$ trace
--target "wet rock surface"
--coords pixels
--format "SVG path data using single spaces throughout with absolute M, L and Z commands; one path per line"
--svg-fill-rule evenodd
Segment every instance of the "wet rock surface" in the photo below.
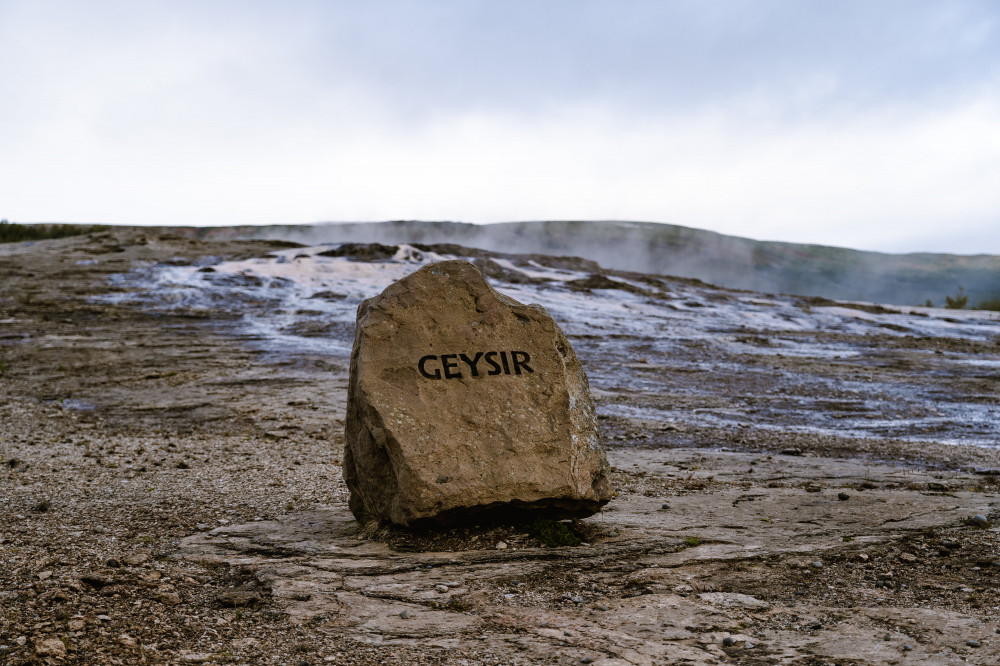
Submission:
M 666 278 L 608 272 L 607 278 L 645 287 L 651 296 L 613 291 L 624 323 L 608 329 L 595 306 L 589 330 L 557 316 L 590 376 L 617 497 L 594 517 L 561 524 L 581 538 L 578 546 L 551 546 L 530 523 L 487 523 L 419 530 L 361 526 L 350 513 L 341 472 L 343 425 L 329 416 L 346 411 L 350 333 L 337 346 L 311 347 L 296 336 L 285 347 L 275 332 L 304 318 L 354 317 L 359 291 L 318 280 L 312 289 L 345 297 L 306 300 L 325 315 L 297 314 L 287 285 L 268 276 L 309 251 L 264 243 L 192 241 L 146 229 L 0 248 L 0 548 L 0 663 L 149 663 L 520 664 L 571 663 L 640 664 L 994 664 L 1000 662 L 998 577 L 999 457 L 995 449 L 966 444 L 992 438 L 998 424 L 980 417 L 996 406 L 997 325 L 965 313 L 886 314 L 722 290 Z M 527 275 L 536 294 L 603 304 L 602 286 L 564 292 L 540 256 L 521 263 L 497 256 L 498 266 Z M 660 337 L 626 327 L 650 313 L 644 300 L 675 308 Z M 395 271 L 393 260 L 321 259 L 349 263 L 356 277 Z M 260 283 L 215 290 L 202 278 L 248 270 Z M 799 332 L 777 331 L 760 324 L 773 311 Z M 723 312 L 744 313 L 747 330 L 718 317 Z M 881 328 L 878 323 L 902 322 L 911 334 Z M 278 265 L 274 251 L 288 251 L 287 263 Z M 142 283 L 154 272 L 170 282 Z M 407 263 L 386 284 L 414 269 Z
M 360 522 L 388 521 L 405 526 L 423 522 L 457 522 L 531 514 L 571 517 L 590 516 L 612 497 L 607 462 L 600 443 L 596 415 L 585 373 L 562 331 L 542 307 L 521 304 L 496 292 L 473 265 L 464 261 L 446 261 L 430 264 L 396 282 L 360 305 L 352 358 L 345 432 L 344 479 L 351 492 L 349 506 Z

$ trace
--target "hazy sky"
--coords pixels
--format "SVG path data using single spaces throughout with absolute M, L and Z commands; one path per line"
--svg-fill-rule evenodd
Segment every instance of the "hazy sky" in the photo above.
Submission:
M 892 251 L 1000 252 L 1000 2 L 952 0 L 759 0 L 297 1 L 0 1 L 0 217 L 18 221 L 83 221 L 137 224 L 217 224 L 416 219 L 480 222 L 549 219 L 626 219 L 675 223 L 756 238 L 820 243 Z

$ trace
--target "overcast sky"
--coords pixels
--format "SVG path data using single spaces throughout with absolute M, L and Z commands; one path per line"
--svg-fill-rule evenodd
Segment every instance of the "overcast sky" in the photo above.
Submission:
M 413 219 L 485 222 L 550 219 L 619 219 L 667 222 L 760 239 L 808 242 L 899 252 L 915 250 L 1000 253 L 1000 3 L 993 0 L 754 0 L 569 0 L 279 1 L 189 2 L 0 0 L 0 216 L 11 220 L 204 225 Z

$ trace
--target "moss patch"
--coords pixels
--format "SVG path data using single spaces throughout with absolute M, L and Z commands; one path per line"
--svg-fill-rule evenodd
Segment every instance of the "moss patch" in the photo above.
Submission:
M 537 519 L 528 528 L 528 532 L 542 544 L 553 547 L 562 546 L 576 546 L 582 543 L 582 539 L 568 524 L 550 519 Z

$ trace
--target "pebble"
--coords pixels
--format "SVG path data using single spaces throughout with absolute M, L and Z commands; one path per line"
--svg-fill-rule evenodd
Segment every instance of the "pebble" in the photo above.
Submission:
M 909 651 L 913 650 L 913 646 L 907 643 L 902 645 L 902 650 L 905 651 Z
M 840 501 L 845 501 L 849 499 L 850 495 L 844 492 L 839 492 L 836 498 Z
M 121 560 L 126 564 L 130 566 L 139 566 L 143 564 L 149 560 L 149 555 L 145 553 L 139 553 L 127 556 Z
M 737 641 L 733 638 L 728 636 L 724 638 L 722 642 L 724 647 L 731 647 L 735 645 Z
M 581 658 L 580 663 L 584 664 L 588 664 L 593 663 L 594 659 L 591 657 L 585 657 Z
M 504 550 L 508 548 L 508 544 L 507 543 L 503 541 L 499 541 L 496 545 L 496 549 L 499 550 Z
M 981 528 L 985 528 L 989 527 L 989 521 L 987 517 L 981 514 L 975 514 L 970 520 L 971 524 L 977 527 Z
M 810 564 L 811 567 L 818 569 L 822 569 L 824 565 L 821 561 L 815 561 Z
M 596 608 L 600 611 L 608 611 L 609 609 L 609 607 L 605 605 L 601 605 Z
M 403 619 L 408 619 L 413 616 L 411 614 L 408 610 L 405 610 L 399 613 L 399 617 Z
M 670 509 L 670 505 L 667 503 L 662 503 L 660 508 L 662 509 L 660 510 L 666 510 Z
M 883 636 L 883 640 L 887 642 L 892 640 L 892 636 L 888 633 Z
M 570 597 L 570 599 L 573 603 L 580 604 L 585 602 L 585 599 L 581 596 L 574 596 Z
M 441 593 L 447 593 L 449 589 L 447 585 L 441 584 L 437 584 L 434 589 L 438 592 Z
M 539 623 L 539 627 L 540 627 L 544 628 L 549 626 L 549 624 L 547 621 L 543 621 Z
M 981 647 L 981 643 L 976 640 L 972 639 L 965 642 L 968 647 L 977 648 Z
M 156 599 L 164 605 L 172 606 L 179 605 L 182 601 L 182 600 L 179 594 L 175 592 L 164 592 L 157 595 Z

